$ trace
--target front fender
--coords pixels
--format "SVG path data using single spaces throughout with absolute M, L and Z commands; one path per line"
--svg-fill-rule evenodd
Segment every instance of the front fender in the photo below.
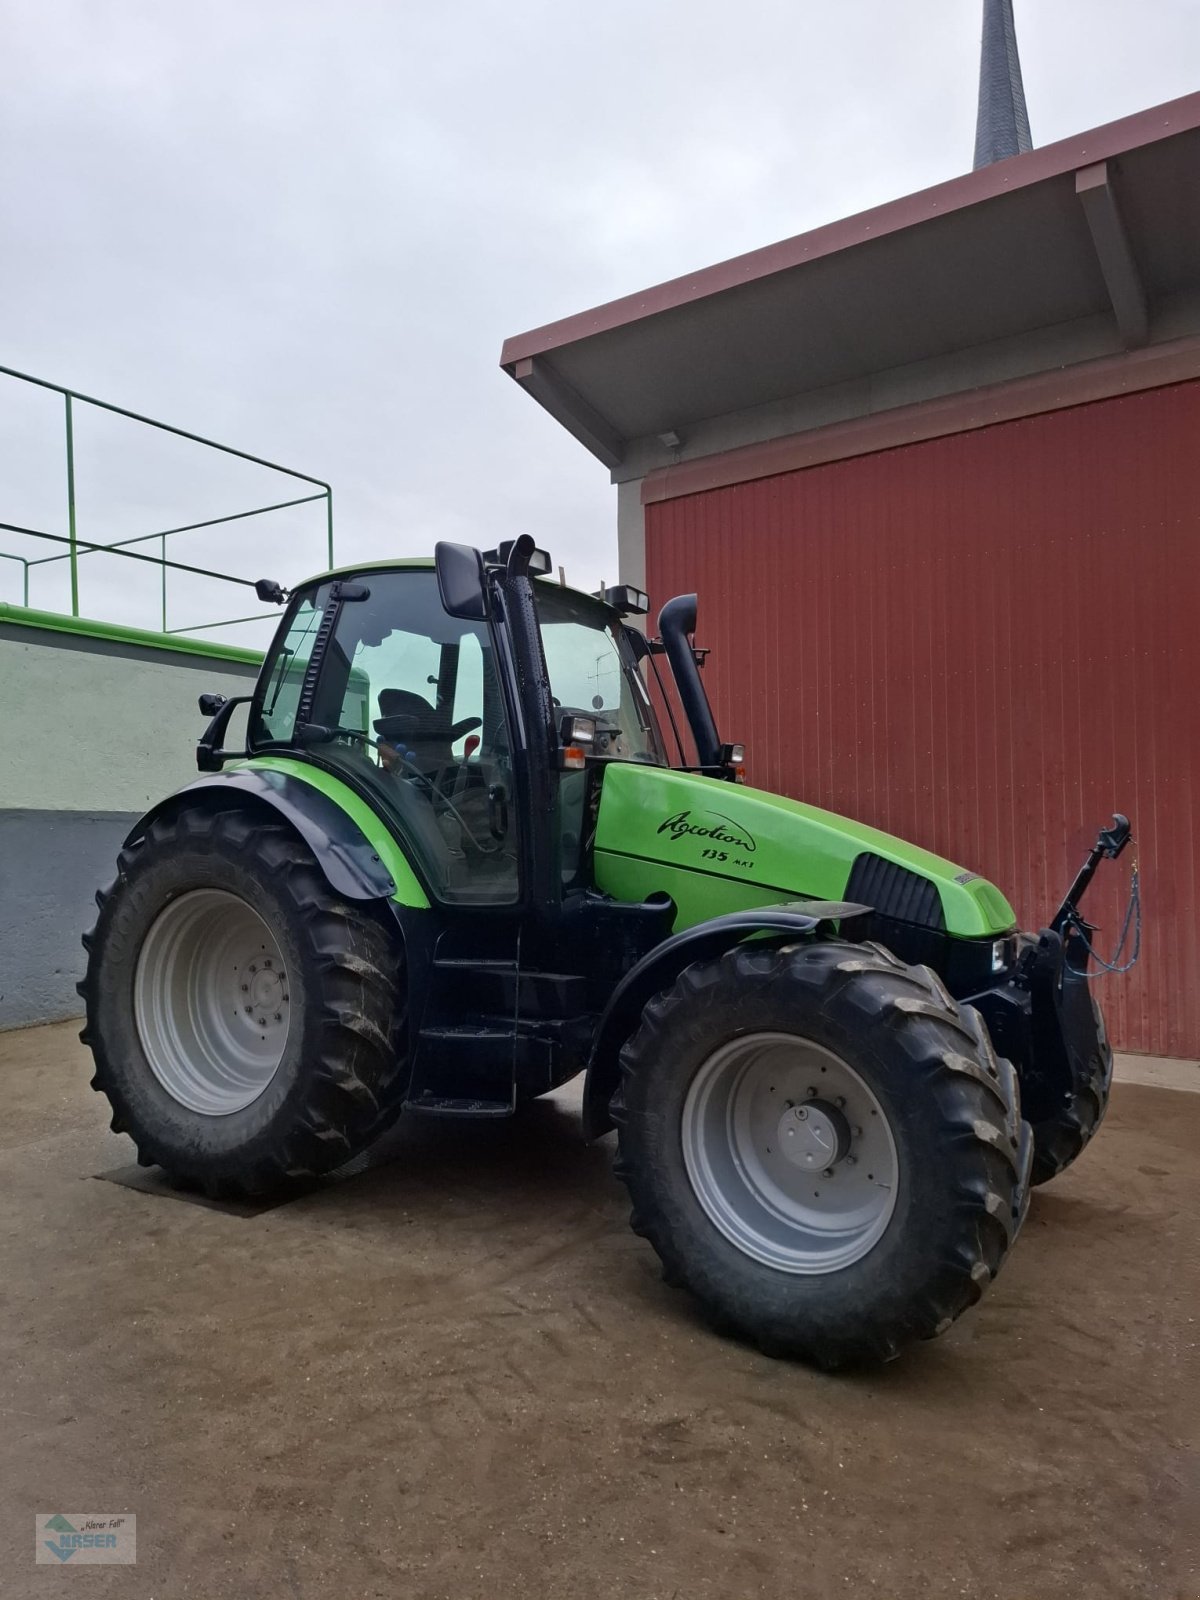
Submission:
M 143 836 L 155 818 L 168 809 L 191 805 L 221 807 L 243 800 L 281 816 L 309 846 L 333 890 L 350 900 L 401 898 L 410 904 L 428 904 L 396 842 L 378 837 L 379 822 L 372 817 L 376 838 L 372 841 L 336 797 L 293 773 L 246 766 L 210 774 L 190 784 L 155 805 L 138 822 L 124 841 L 129 846 Z M 347 789 L 348 801 L 362 807 L 362 802 Z
M 800 900 L 720 916 L 694 926 L 662 942 L 638 962 L 615 988 L 595 1033 L 586 1076 L 583 1101 L 584 1134 L 588 1140 L 597 1138 L 615 1126 L 608 1107 L 620 1080 L 619 1055 L 623 1042 L 634 1032 L 646 1003 L 656 994 L 671 986 L 685 968 L 700 960 L 711 960 L 748 939 L 767 937 L 773 942 L 846 932 L 846 922 L 870 916 L 870 907 L 855 903 Z

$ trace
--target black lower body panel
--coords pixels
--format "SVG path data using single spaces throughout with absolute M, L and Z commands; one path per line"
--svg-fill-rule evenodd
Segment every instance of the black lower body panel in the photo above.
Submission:
M 1060 934 L 1047 928 L 1035 940 L 1029 938 L 1014 976 L 967 998 L 984 1016 L 997 1052 L 1012 1061 L 1019 1075 L 1023 1116 L 1033 1125 L 1035 1140 L 1035 1181 L 1046 1181 L 1071 1162 L 1092 1136 L 1106 1109 L 1112 1070 L 1112 1051 L 1085 972 L 1087 949 L 1077 934 L 1069 934 L 1065 942 Z

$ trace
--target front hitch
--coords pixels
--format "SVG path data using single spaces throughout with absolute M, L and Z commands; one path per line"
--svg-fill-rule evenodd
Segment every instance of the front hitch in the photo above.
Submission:
M 1094 960 L 1102 971 L 1125 971 L 1136 960 L 1140 943 L 1140 918 L 1135 864 L 1129 905 L 1116 956 L 1111 963 L 1096 955 L 1089 936 L 1095 931 L 1080 911 L 1080 902 L 1102 859 L 1117 859 L 1131 841 L 1131 826 L 1126 816 L 1116 814 L 1110 827 L 1102 829 L 1052 921 L 1037 936 L 1022 934 L 1022 952 L 1016 963 L 994 985 L 968 998 L 983 1016 L 997 1052 L 1014 1063 L 1020 1083 L 1022 1112 L 1034 1130 L 1033 1182 L 1045 1182 L 1074 1160 L 1098 1127 L 1106 1108 L 1112 1071 L 1112 1054 L 1102 1017 L 1090 991 L 1089 963 Z M 1129 964 L 1118 966 L 1132 916 L 1138 915 L 1138 940 Z
M 1112 826 L 1099 832 L 1096 842 L 1076 876 L 1049 926 L 1055 933 L 1063 934 L 1070 924 L 1085 930 L 1091 927 L 1082 917 L 1079 911 L 1079 902 L 1090 883 L 1101 860 L 1107 858 L 1116 861 L 1131 840 L 1131 824 L 1125 815 L 1118 813 L 1113 815 Z

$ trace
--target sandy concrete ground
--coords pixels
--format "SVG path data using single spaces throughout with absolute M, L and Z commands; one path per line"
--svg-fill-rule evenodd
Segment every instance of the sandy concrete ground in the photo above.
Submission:
M 1192 1597 L 1200 1593 L 1193 1536 L 1200 1521 L 1196 1364 L 1200 1095 L 1120 1083 L 1103 1136 L 1070 1173 L 1036 1197 L 1021 1244 L 983 1305 L 939 1341 L 874 1374 L 835 1378 L 771 1360 L 706 1332 L 685 1296 L 662 1285 L 650 1250 L 630 1233 L 607 1146 L 582 1147 L 571 1099 L 538 1105 L 515 1123 L 461 1128 L 413 1121 L 396 1163 L 249 1219 L 93 1180 L 130 1159 L 129 1143 L 112 1136 L 70 1025 L 2 1036 L 0 1413 L 0 1593 L 15 1597 L 75 1594 L 142 1600 L 578 1597 L 888 1596 L 888 1600 Z M 137 1567 L 34 1568 L 33 1513 L 78 1508 L 138 1515 Z

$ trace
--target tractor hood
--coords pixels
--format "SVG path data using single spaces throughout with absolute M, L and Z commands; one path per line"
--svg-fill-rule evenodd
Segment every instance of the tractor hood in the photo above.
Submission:
M 954 936 L 976 938 L 1000 935 L 1015 927 L 1014 910 L 996 886 L 947 860 L 870 827 L 781 796 L 716 779 L 654 766 L 613 762 L 604 771 L 595 842 L 595 874 L 598 887 L 620 899 L 641 899 L 658 890 L 670 893 L 678 908 L 676 932 L 718 914 L 797 898 L 852 899 L 871 904 L 897 918 L 944 928 Z

